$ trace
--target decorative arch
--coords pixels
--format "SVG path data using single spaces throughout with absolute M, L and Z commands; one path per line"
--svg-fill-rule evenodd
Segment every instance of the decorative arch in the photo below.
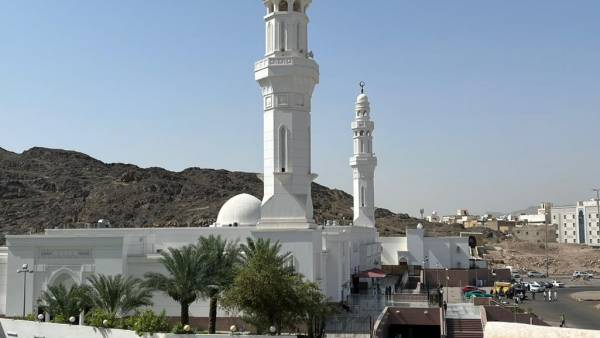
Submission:
M 50 277 L 49 277 L 45 287 L 62 284 L 68 288 L 73 285 L 78 285 L 82 283 L 81 278 L 79 274 L 70 269 L 65 267 L 62 267 L 57 270 L 51 273 Z
M 293 5 L 293 11 L 296 12 L 302 12 L 301 4 L 299 0 L 296 0 Z
M 278 144 L 279 146 L 279 161 L 278 166 L 280 172 L 284 173 L 289 171 L 289 140 L 290 134 L 288 129 L 283 125 L 279 129 L 279 134 L 278 132 L 279 140 Z
M 279 11 L 288 11 L 289 5 L 288 7 L 288 2 L 285 0 L 284 0 L 280 2 L 278 8 Z

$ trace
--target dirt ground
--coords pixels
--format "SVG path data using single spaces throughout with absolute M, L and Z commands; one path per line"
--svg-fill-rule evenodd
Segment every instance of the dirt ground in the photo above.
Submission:
M 533 270 L 545 273 L 545 253 L 544 244 L 535 244 L 513 240 L 508 240 L 498 243 L 491 243 L 485 247 L 484 258 L 488 260 L 493 267 L 498 267 L 511 266 L 515 269 L 524 272 Z M 549 243 L 548 250 L 549 272 L 555 275 L 570 275 L 575 271 L 581 271 L 592 272 L 595 278 L 600 277 L 600 250 L 577 244 Z

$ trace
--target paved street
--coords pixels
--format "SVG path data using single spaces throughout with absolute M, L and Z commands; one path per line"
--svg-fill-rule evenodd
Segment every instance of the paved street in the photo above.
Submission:
M 600 287 L 572 287 L 559 289 L 558 302 L 545 302 L 542 294 L 536 294 L 536 300 L 529 299 L 520 306 L 525 309 L 531 308 L 533 312 L 543 320 L 554 326 L 560 325 L 560 315 L 564 313 L 567 327 L 575 328 L 600 330 L 600 310 L 594 308 L 599 302 L 594 301 L 578 302 L 569 295 L 583 291 L 599 291 Z

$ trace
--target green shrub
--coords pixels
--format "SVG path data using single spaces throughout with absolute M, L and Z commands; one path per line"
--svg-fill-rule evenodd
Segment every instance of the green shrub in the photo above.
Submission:
M 37 321 L 37 315 L 33 314 L 27 314 L 25 317 L 19 316 L 12 317 L 16 320 L 34 321 Z
M 190 331 L 185 331 L 184 329 L 184 325 L 180 323 L 179 322 L 176 326 L 175 325 L 171 331 L 171 333 L 178 334 L 189 334 L 200 333 L 200 331 L 194 330 L 192 327 Z
M 119 324 L 119 321 L 114 313 L 110 313 L 103 310 L 96 309 L 91 312 L 85 317 L 85 321 L 88 325 L 97 327 L 101 327 L 114 328 Z M 103 325 L 103 320 L 108 320 L 108 326 Z
M 61 314 L 57 314 L 51 318 L 51 321 L 52 323 L 67 324 L 69 323 L 68 318 Z
M 153 334 L 159 332 L 169 332 L 170 328 L 170 325 L 166 318 L 166 314 L 164 310 L 157 316 L 152 310 L 146 310 L 142 312 L 137 314 L 131 318 L 132 324 L 132 329 L 140 336 L 146 333 Z

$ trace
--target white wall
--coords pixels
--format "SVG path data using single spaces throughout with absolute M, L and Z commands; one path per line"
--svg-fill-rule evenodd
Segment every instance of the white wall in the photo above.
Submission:
M 407 251 L 407 237 L 381 237 L 380 239 L 382 248 L 382 252 L 381 257 L 382 265 L 398 265 L 398 252 L 403 252 Z
M 140 338 L 134 331 L 114 329 L 109 329 L 97 328 L 89 326 L 83 326 L 63 324 L 43 323 L 38 322 L 4 319 L 0 319 L 0 337 L 11 338 L 11 337 L 28 338 L 33 337 L 56 338 Z M 145 335 L 146 338 L 181 338 L 192 337 L 217 338 L 230 337 L 230 334 L 212 335 L 187 335 L 165 334 Z M 271 336 L 248 335 L 240 335 L 235 337 L 252 338 L 270 337 Z
M 529 338 L 533 337 L 556 338 L 596 338 L 600 337 L 600 332 L 595 330 L 586 330 L 532 325 L 501 322 L 487 322 L 484 331 L 484 338 L 504 338 L 508 337 L 513 338 Z

